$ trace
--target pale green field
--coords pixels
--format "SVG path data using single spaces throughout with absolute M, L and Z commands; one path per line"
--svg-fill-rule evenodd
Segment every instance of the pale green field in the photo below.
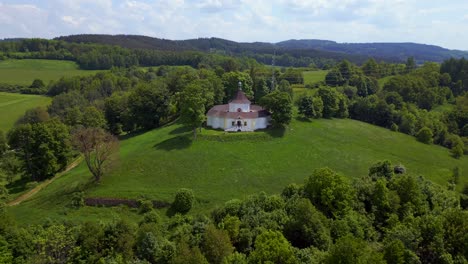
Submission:
M 75 62 L 70 61 L 48 60 L 25 59 L 23 60 L 10 60 L 0 61 L 0 83 L 24 85 L 30 85 L 34 79 L 40 79 L 47 83 L 52 80 L 57 80 L 63 77 L 65 77 L 94 74 L 100 71 L 80 70 Z
M 44 106 L 48 105 L 51 101 L 50 97 L 34 95 L 26 95 L 22 94 L 6 93 L 0 92 L 0 130 L 7 131 L 12 128 L 17 119 L 23 115 L 26 110 L 40 106 Z
M 307 84 L 313 84 L 325 80 L 325 76 L 327 75 L 328 71 L 326 70 L 320 70 L 316 71 L 305 71 L 303 72 L 304 82 L 305 86 Z

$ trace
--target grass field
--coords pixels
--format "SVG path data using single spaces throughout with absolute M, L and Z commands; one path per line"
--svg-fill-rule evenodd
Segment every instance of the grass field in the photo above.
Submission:
M 332 120 L 321 119 L 310 122 L 294 120 L 285 133 L 259 132 L 249 135 L 236 138 L 231 134 L 219 137 L 225 141 L 201 139 L 193 142 L 183 135 L 189 133 L 179 125 L 172 125 L 155 130 L 121 141 L 120 162 L 113 172 L 105 176 L 100 184 L 87 184 L 86 197 L 114 197 L 137 198 L 143 195 L 153 199 L 171 201 L 177 189 L 184 187 L 193 189 L 198 200 L 193 212 L 207 212 L 230 199 L 243 197 L 256 192 L 278 193 L 289 183 L 302 183 L 311 173 L 313 169 L 327 166 L 349 177 L 357 177 L 367 174 L 368 168 L 378 160 L 389 159 L 395 164 L 403 163 L 411 174 L 422 175 L 439 184 L 445 186 L 453 168 L 459 166 L 464 174 L 460 180 L 460 187 L 468 181 L 468 156 L 458 160 L 450 157 L 447 149 L 438 146 L 419 143 L 413 137 L 357 121 L 336 119 Z M 86 220 L 110 220 L 120 215 L 136 216 L 121 208 L 108 209 L 87 207 L 77 210 L 67 208 L 72 193 L 90 182 L 91 177 L 84 164 L 59 178 L 31 199 L 11 209 L 19 222 L 24 223 L 43 222 L 47 217 L 77 221 Z M 202 131 L 203 135 L 218 134 L 213 131 Z
M 0 83 L 24 85 L 30 85 L 34 79 L 38 78 L 43 80 L 46 84 L 50 81 L 59 79 L 62 77 L 68 77 L 73 76 L 93 74 L 100 71 L 80 70 L 77 64 L 71 61 L 47 60 L 25 59 L 23 60 L 10 60 L 0 61 Z
M 313 84 L 325 80 L 325 77 L 328 72 L 327 70 L 319 70 L 317 71 L 304 71 L 303 73 L 304 81 L 304 85 L 309 84 Z
M 26 95 L 20 94 L 6 93 L 0 92 L 0 130 L 3 130 L 5 132 L 11 128 L 12 128 L 16 120 L 24 114 L 26 110 L 39 106 L 43 106 L 47 105 L 51 102 L 51 98 L 43 96 L 33 95 Z

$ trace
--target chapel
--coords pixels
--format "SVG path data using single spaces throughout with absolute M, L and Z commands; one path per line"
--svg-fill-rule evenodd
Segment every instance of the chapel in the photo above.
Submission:
M 239 88 L 233 99 L 227 104 L 213 106 L 207 113 L 207 126 L 217 129 L 220 128 L 226 131 L 240 132 L 251 131 L 267 128 L 271 121 L 271 117 L 269 112 L 258 105 L 253 105 L 242 90 L 242 85 L 239 81 Z

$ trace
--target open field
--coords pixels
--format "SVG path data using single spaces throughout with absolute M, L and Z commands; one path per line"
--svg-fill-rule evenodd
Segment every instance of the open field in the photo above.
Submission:
M 325 77 L 328 72 L 327 70 L 319 70 L 317 71 L 304 71 L 303 73 L 304 81 L 304 85 L 309 84 L 318 83 L 316 82 L 324 81 L 325 79 Z
M 121 142 L 120 161 L 112 173 L 105 176 L 100 184 L 91 183 L 91 177 L 84 163 L 57 179 L 30 199 L 10 209 L 19 221 L 24 224 L 43 221 L 47 218 L 78 221 L 99 219 L 105 221 L 110 220 L 119 215 L 137 216 L 121 208 L 95 208 L 87 207 L 77 210 L 68 208 L 72 193 L 80 189 L 85 189 L 86 197 L 107 197 L 136 198 L 144 196 L 158 200 L 171 201 L 177 189 L 184 187 L 193 189 L 198 200 L 192 213 L 201 212 L 205 213 L 232 198 L 240 198 L 256 192 L 278 193 L 289 183 L 302 183 L 311 173 L 313 169 L 327 166 L 349 177 L 357 177 L 367 174 L 368 168 L 378 160 L 389 159 L 395 164 L 403 163 L 411 174 L 422 175 L 439 184 L 445 186 L 453 168 L 458 165 L 464 174 L 460 179 L 459 187 L 468 181 L 468 156 L 458 160 L 450 157 L 448 149 L 433 145 L 427 145 L 417 142 L 413 137 L 350 119 L 322 119 L 309 122 L 294 120 L 286 131 L 277 131 L 257 132 L 241 136 L 208 130 L 204 130 L 200 139 L 194 142 L 187 137 L 192 133 L 177 124 L 168 126 L 126 139 Z
M 0 83 L 24 85 L 30 85 L 35 78 L 42 79 L 46 84 L 52 80 L 57 80 L 63 77 L 94 74 L 100 71 L 80 70 L 75 62 L 70 61 L 50 60 L 28 59 L 22 60 L 10 60 L 0 61 Z
M 26 110 L 39 106 L 43 106 L 47 105 L 51 102 L 51 98 L 49 97 L 34 95 L 27 95 L 10 93 L 6 93 L 0 92 L 0 130 L 6 131 L 12 128 L 17 119 L 23 115 Z

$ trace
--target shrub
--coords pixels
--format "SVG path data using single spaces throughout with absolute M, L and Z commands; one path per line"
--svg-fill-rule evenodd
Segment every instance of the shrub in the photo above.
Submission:
M 74 208 L 79 208 L 85 205 L 85 203 L 84 192 L 76 192 L 72 194 L 71 206 Z
M 406 168 L 401 164 L 394 166 L 394 173 L 397 174 L 404 174 L 406 172 Z
M 153 210 L 153 202 L 150 200 L 146 200 L 142 199 L 138 201 L 139 211 L 140 214 L 143 214 L 149 212 Z
M 192 190 L 190 189 L 182 188 L 177 191 L 174 201 L 172 205 L 172 209 L 176 212 L 181 213 L 187 213 L 192 207 L 194 199 L 194 195 Z
M 427 144 L 431 144 L 433 141 L 433 135 L 432 130 L 427 127 L 424 127 L 420 129 L 416 135 L 417 140 L 423 143 Z
M 25 187 L 27 188 L 25 189 L 31 189 L 35 188 L 38 184 L 38 182 L 36 181 L 30 181 L 32 182 L 28 182 Z
M 399 131 L 399 128 L 397 124 L 393 123 L 392 122 L 390 129 L 390 130 L 395 132 Z

